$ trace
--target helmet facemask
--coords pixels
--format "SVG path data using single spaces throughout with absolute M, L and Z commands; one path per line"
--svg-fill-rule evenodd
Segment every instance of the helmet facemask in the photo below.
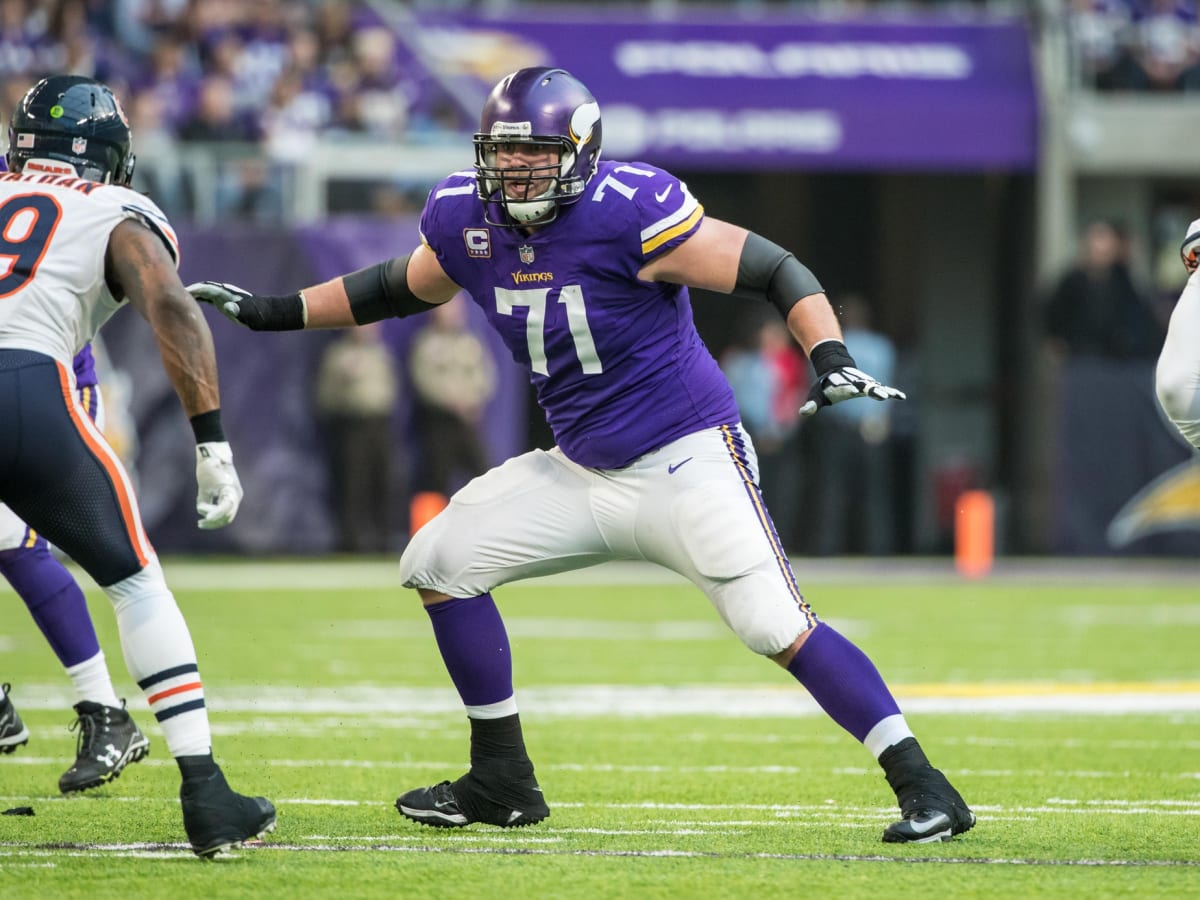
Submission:
M 578 201 L 598 165 L 602 137 L 599 107 L 587 88 L 565 70 L 537 67 L 519 70 L 500 80 L 485 102 L 481 116 L 479 133 L 474 136 L 477 192 L 484 205 L 487 223 L 504 227 L 539 225 L 554 221 L 562 207 Z M 498 166 L 501 147 L 515 145 L 558 154 L 553 161 L 538 159 L 535 166 L 525 165 L 518 155 L 515 165 Z
M 585 181 L 575 173 L 577 150 L 569 141 L 558 137 L 524 137 L 517 139 L 478 134 L 475 138 L 476 167 L 479 196 L 486 203 L 488 223 L 503 225 L 545 224 L 556 219 L 559 203 L 572 202 L 582 193 Z M 558 158 L 549 162 L 530 166 L 499 166 L 497 162 L 498 152 L 504 147 L 513 144 L 551 150 Z M 511 221 L 493 221 L 492 204 L 498 204 Z

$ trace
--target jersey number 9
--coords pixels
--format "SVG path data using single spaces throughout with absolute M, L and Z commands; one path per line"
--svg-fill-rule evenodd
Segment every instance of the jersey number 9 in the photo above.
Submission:
M 0 298 L 6 297 L 22 289 L 34 276 L 43 258 L 62 215 L 61 207 L 53 197 L 45 194 L 27 194 L 12 197 L 0 206 Z

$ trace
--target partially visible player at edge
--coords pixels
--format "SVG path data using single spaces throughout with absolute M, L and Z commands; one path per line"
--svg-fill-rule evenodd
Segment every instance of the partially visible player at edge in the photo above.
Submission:
M 457 493 L 446 509 L 415 535 L 400 560 L 403 582 L 421 595 L 447 669 L 466 707 L 471 727 L 471 770 L 455 781 L 409 791 L 397 800 L 398 811 L 414 821 L 448 828 L 481 822 L 507 827 L 533 824 L 549 814 L 525 748 L 513 690 L 509 641 L 490 590 L 508 582 L 622 558 L 653 561 L 687 577 L 705 592 L 725 622 L 751 650 L 775 660 L 809 690 L 826 712 L 878 758 L 903 814 L 882 833 L 886 842 L 946 840 L 973 827 L 975 817 L 941 771 L 931 766 L 877 670 L 863 652 L 818 618 L 803 598 L 759 493 L 755 450 L 741 426 L 732 391 L 694 328 L 686 285 L 765 300 L 777 306 L 819 375 L 802 412 L 853 398 L 891 401 L 905 396 L 858 370 L 842 342 L 838 322 L 817 279 L 791 253 L 742 228 L 706 216 L 683 182 L 647 163 L 600 162 L 601 120 L 597 103 L 585 86 L 562 69 L 528 68 L 501 79 L 484 104 L 474 170 L 453 173 L 433 188 L 421 218 L 422 244 L 410 253 L 287 296 L 259 296 L 211 281 L 188 288 L 241 324 L 266 330 L 351 326 L 426 311 L 465 288 L 503 338 L 516 360 L 526 366 L 556 438 L 555 449 L 525 453 L 475 479 Z
M 78 729 L 76 760 L 57 782 L 62 793 L 73 793 L 102 785 L 118 777 L 127 765 L 148 756 L 150 743 L 116 696 L 104 653 L 100 647 L 83 592 L 73 576 L 51 552 L 47 540 L 20 520 L 10 509 L 0 503 L 0 572 L 22 599 L 71 680 L 78 699 L 74 706 L 77 718 L 72 727 Z M 72 363 L 77 403 L 103 433 L 104 415 L 92 346 L 89 342 L 75 356 Z M 11 753 L 30 736 L 9 698 L 9 684 L 0 685 L 0 753 Z
M 128 187 L 135 163 L 128 121 L 108 87 L 82 76 L 60 75 L 41 80 L 26 93 L 11 117 L 7 173 L 0 177 L 0 252 L 11 262 L 0 279 L 0 484 L 0 499 L 21 519 L 81 565 L 112 601 L 128 670 L 143 690 L 181 772 L 180 798 L 185 829 L 194 852 L 207 857 L 274 828 L 276 811 L 267 800 L 235 794 L 214 760 L 204 695 L 190 634 L 142 525 L 135 496 L 119 459 L 75 400 L 71 359 L 126 300 L 149 322 L 167 373 L 192 424 L 197 443 L 198 514 L 200 528 L 220 528 L 233 520 L 243 494 L 221 426 L 217 372 L 211 333 L 176 274 L 178 251 L 174 232 L 157 206 Z
M 1156 392 L 1164 410 L 1183 436 L 1196 448 L 1200 450 L 1200 277 L 1196 274 L 1200 261 L 1200 218 L 1190 224 L 1180 250 L 1189 278 L 1171 315 L 1168 331 L 1156 370 Z

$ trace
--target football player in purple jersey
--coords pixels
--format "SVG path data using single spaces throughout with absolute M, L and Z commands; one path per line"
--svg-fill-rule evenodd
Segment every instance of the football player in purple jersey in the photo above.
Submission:
M 619 559 L 649 560 L 680 573 L 703 590 L 727 625 L 751 650 L 775 661 L 807 688 L 826 712 L 877 757 L 903 816 L 882 833 L 886 842 L 946 840 L 971 828 L 976 819 L 942 772 L 930 764 L 873 663 L 858 648 L 817 617 L 803 597 L 760 495 L 755 450 L 742 428 L 731 389 L 694 327 L 687 286 L 774 303 L 818 373 L 802 412 L 855 398 L 889 402 L 905 396 L 858 369 L 842 342 L 838 321 L 816 277 L 789 252 L 754 233 L 708 216 L 680 179 L 645 162 L 600 161 L 602 117 L 587 87 L 562 69 L 526 68 L 502 78 L 484 104 L 472 170 L 453 173 L 433 188 L 421 217 L 421 244 L 412 252 L 296 293 L 266 297 L 213 281 L 190 286 L 191 293 L 255 330 L 345 327 L 425 311 L 465 289 L 528 372 L 558 445 L 520 455 L 466 484 L 445 510 L 414 535 L 401 560 L 402 580 L 421 595 L 447 670 L 464 703 L 471 727 L 471 767 L 460 779 L 410 791 L 397 800 L 398 811 L 416 822 L 449 828 L 481 822 L 507 827 L 530 825 L 550 815 L 525 748 L 513 688 L 509 641 L 490 591 L 501 584 Z
M 59 789 L 67 794 L 102 785 L 119 776 L 127 765 L 138 761 L 149 753 L 149 741 L 116 696 L 111 678 L 82 590 L 72 575 L 51 552 L 47 540 L 16 517 L 7 507 L 0 506 L 0 572 L 22 599 L 73 683 L 79 701 L 74 705 L 79 733 L 76 762 L 59 778 Z M 81 407 L 102 431 L 103 413 L 91 342 L 73 358 L 76 396 Z M 29 733 L 12 705 L 6 684 L 0 695 L 0 752 L 9 753 L 27 741 Z
M 1156 369 L 1156 392 L 1164 410 L 1180 432 L 1195 448 L 1200 449 L 1200 276 L 1196 275 L 1200 245 L 1200 218 L 1190 224 L 1180 251 L 1189 278 L 1171 315 L 1168 331 Z

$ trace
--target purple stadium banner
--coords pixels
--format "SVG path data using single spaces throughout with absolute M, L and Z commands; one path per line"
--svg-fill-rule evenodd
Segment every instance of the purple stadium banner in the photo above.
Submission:
M 622 11 L 594 10 L 535 16 L 506 11 L 503 17 L 424 15 L 421 39 L 441 73 L 489 86 L 510 70 L 529 65 L 559 65 L 581 78 L 597 97 L 603 113 L 605 152 L 608 157 L 711 170 L 751 167 L 759 169 L 928 170 L 1033 169 L 1037 151 L 1037 109 L 1027 29 L 1022 21 L 952 22 L 930 18 L 883 22 L 804 20 L 788 17 L 746 19 L 710 16 L 659 20 Z

